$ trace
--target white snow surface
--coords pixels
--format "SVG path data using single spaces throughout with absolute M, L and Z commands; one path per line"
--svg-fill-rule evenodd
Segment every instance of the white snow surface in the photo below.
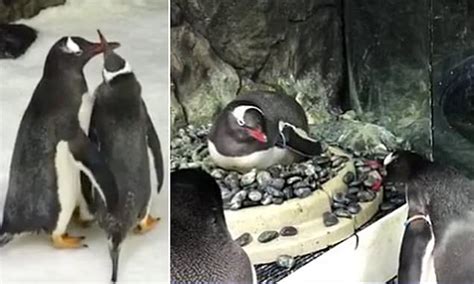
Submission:
M 3 210 L 7 188 L 10 162 L 19 124 L 36 85 L 41 78 L 44 61 L 51 46 L 62 36 L 73 35 L 81 36 L 91 41 L 99 41 L 96 29 L 100 28 L 108 40 L 121 42 L 122 46 L 115 51 L 129 62 L 142 86 L 142 94 L 160 138 L 165 162 L 165 173 L 167 173 L 169 141 L 168 50 L 168 0 L 67 0 L 66 5 L 44 10 L 33 19 L 19 21 L 39 30 L 39 37 L 25 55 L 16 60 L 0 60 L 0 213 L 0 220 L 3 220 Z M 104 232 L 96 224 L 87 230 L 70 225 L 69 234 L 86 236 L 85 243 L 90 247 L 76 250 L 60 250 L 53 248 L 47 234 L 19 236 L 0 250 L 0 283 L 110 283 L 111 266 Z M 140 237 L 131 233 L 122 247 L 119 270 L 119 283 L 167 283 L 169 278 L 168 203 L 168 174 L 164 186 L 160 194 L 154 194 L 152 214 L 162 219 L 153 231 Z M 101 73 L 103 60 L 100 55 L 91 60 L 84 69 L 91 94 L 102 79 Z

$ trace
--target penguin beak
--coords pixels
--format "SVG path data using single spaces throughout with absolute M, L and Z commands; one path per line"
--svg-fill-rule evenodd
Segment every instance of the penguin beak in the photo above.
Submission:
M 102 50 L 98 53 L 104 52 L 104 53 L 110 50 L 112 50 L 119 47 L 120 45 L 120 43 L 116 42 L 107 42 L 107 41 L 103 35 L 100 30 L 97 30 L 100 40 L 100 50 Z
M 246 129 L 249 135 L 261 143 L 266 143 L 267 141 L 267 136 L 263 133 L 261 129 L 258 129 L 248 128 Z

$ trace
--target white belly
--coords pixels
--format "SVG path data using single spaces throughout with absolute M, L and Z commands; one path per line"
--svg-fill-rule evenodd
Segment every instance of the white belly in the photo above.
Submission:
M 90 122 L 95 98 L 88 93 L 86 93 L 82 95 L 82 100 L 78 115 L 79 122 L 81 127 L 84 132 L 88 135 L 89 131 Z
M 208 140 L 208 146 L 210 155 L 214 162 L 220 167 L 227 169 L 232 169 L 240 171 L 245 171 L 249 170 L 253 168 L 264 169 L 277 164 L 287 164 L 293 162 L 295 156 L 288 150 L 275 147 L 262 151 L 258 151 L 248 155 L 236 157 L 231 157 L 220 154 L 215 146 L 212 141 Z
M 80 177 L 80 172 L 74 161 L 72 154 L 66 141 L 60 141 L 56 147 L 55 166 L 56 170 L 57 186 L 58 197 L 61 207 L 60 216 L 65 215 L 66 216 L 73 212 L 76 206 L 79 205 L 79 197 L 81 196 Z M 66 218 L 59 218 L 58 221 L 57 228 L 66 228 L 70 218 L 64 217 Z

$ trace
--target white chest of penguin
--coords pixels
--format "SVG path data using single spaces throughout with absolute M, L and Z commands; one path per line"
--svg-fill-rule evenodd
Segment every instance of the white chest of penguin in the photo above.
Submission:
M 69 222 L 70 213 L 78 206 L 80 206 L 80 210 L 81 218 L 92 218 L 91 214 L 88 212 L 87 205 L 81 193 L 80 172 L 80 163 L 75 160 L 71 152 L 67 141 L 59 141 L 56 147 L 55 163 L 57 183 L 58 196 L 61 206 L 61 213 L 59 216 L 56 229 L 59 230 L 65 230 Z M 95 98 L 88 93 L 84 93 L 81 97 L 81 104 L 78 111 L 78 120 L 81 128 L 85 135 L 88 135 Z
M 246 169 L 250 169 L 254 168 L 263 169 L 275 164 L 287 164 L 293 162 L 294 156 L 289 150 L 277 147 L 272 147 L 268 149 L 254 152 L 248 155 L 235 157 L 222 155 L 217 149 L 212 141 L 208 140 L 208 147 L 210 155 L 214 161 L 216 161 L 220 166 L 225 168 Z

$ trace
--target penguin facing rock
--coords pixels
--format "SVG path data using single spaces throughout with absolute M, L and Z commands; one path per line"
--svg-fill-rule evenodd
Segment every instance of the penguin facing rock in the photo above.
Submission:
M 208 139 L 208 146 L 211 158 L 219 166 L 226 169 L 244 172 L 254 168 L 264 169 L 276 164 L 288 164 L 320 154 L 322 150 L 321 143 L 308 136 L 308 124 L 306 115 L 302 107 L 292 97 L 279 93 L 268 92 L 250 92 L 240 95 L 226 106 L 213 123 Z
M 94 92 L 95 102 L 91 122 L 90 136 L 97 146 L 101 155 L 106 159 L 108 165 L 115 177 L 118 186 L 117 197 L 118 203 L 117 210 L 109 210 L 100 199 L 94 196 L 95 191 L 91 191 L 92 210 L 97 217 L 100 226 L 105 230 L 109 243 L 109 249 L 113 267 L 111 280 L 115 282 L 117 278 L 120 247 L 130 229 L 135 227 L 135 233 L 144 233 L 152 229 L 159 219 L 151 217 L 150 212 L 152 195 L 151 182 L 151 173 L 156 174 L 159 192 L 163 182 L 163 163 L 159 140 L 153 125 L 141 96 L 141 86 L 131 68 L 130 64 L 112 50 L 103 35 L 98 31 L 103 46 L 105 46 L 103 72 L 103 81 Z M 150 158 L 154 167 L 153 171 L 150 171 Z
M 78 205 L 81 210 L 81 216 L 88 216 L 87 208 L 81 194 L 80 183 L 80 171 L 95 185 L 95 193 L 109 209 L 113 209 L 117 202 L 117 189 L 114 177 L 106 165 L 104 160 L 87 137 L 93 101 L 89 93 L 82 69 L 91 58 L 104 51 L 104 46 L 98 43 L 92 43 L 80 37 L 63 37 L 53 45 L 47 56 L 42 77 L 35 90 L 21 121 L 14 147 L 10 168 L 9 182 L 2 223 L 0 229 L 0 245 L 6 244 L 16 234 L 31 232 L 44 232 L 51 234 L 54 246 L 60 248 L 73 248 L 82 247 L 83 237 L 75 237 L 67 235 L 66 230 L 74 210 Z M 119 43 L 111 43 L 112 48 L 118 47 Z
M 171 174 L 171 278 L 171 283 L 257 283 L 255 271 L 246 253 L 237 243 L 233 241 L 227 227 L 223 211 L 223 205 L 219 187 L 214 179 L 204 171 L 196 169 L 186 169 L 176 171 Z
M 387 181 L 406 182 L 406 193 L 409 210 L 399 258 L 398 283 L 474 283 L 474 226 L 474 181 L 464 176 L 457 170 L 444 165 L 426 160 L 416 154 L 404 151 L 388 155 L 384 162 L 388 171 Z

